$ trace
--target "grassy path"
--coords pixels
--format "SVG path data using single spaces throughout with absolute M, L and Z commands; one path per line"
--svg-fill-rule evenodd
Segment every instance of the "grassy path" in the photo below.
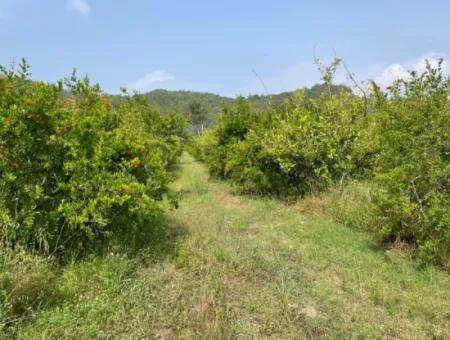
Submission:
M 382 249 L 365 234 L 336 224 L 325 216 L 302 215 L 294 206 L 287 206 L 274 200 L 234 195 L 228 184 L 209 181 L 205 169 L 188 155 L 183 155 L 180 179 L 174 185 L 183 195 L 179 209 L 172 211 L 166 223 L 171 227 L 155 243 L 134 258 L 113 254 L 69 266 L 58 280 L 58 299 L 41 310 L 32 323 L 22 329 L 18 337 L 29 338 L 69 337 L 78 338 L 212 338 L 403 338 L 407 339 L 450 338 L 450 280 L 448 275 L 433 268 L 419 269 L 415 263 L 400 253 Z

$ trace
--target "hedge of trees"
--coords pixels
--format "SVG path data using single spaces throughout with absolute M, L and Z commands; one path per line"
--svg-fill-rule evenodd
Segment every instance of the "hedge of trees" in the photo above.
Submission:
M 377 231 L 387 241 L 402 240 L 414 245 L 420 255 L 427 260 L 448 266 L 450 257 L 450 78 L 443 75 L 442 60 L 436 68 L 429 65 L 424 73 L 411 72 L 407 79 L 400 79 L 383 91 L 374 82 L 364 95 L 355 95 L 346 91 L 336 94 L 326 91 L 317 99 L 305 99 L 304 91 L 297 91 L 285 104 L 264 109 L 254 107 L 249 101 L 242 99 L 232 108 L 223 112 L 216 127 L 206 132 L 193 143 L 192 151 L 197 157 L 205 162 L 213 175 L 228 179 L 247 192 L 289 198 L 313 194 L 337 186 L 341 188 L 352 179 L 369 181 L 378 189 L 372 191 L 374 212 L 377 217 Z M 323 78 L 326 86 L 330 86 L 338 60 L 332 67 L 324 69 Z
M 28 65 L 23 61 L 18 71 L 0 66 L 0 247 L 21 248 L 44 254 L 83 253 L 103 243 L 114 234 L 134 235 L 163 210 L 163 198 L 173 196 L 167 186 L 172 179 L 171 170 L 184 147 L 186 121 L 180 116 L 168 114 L 163 116 L 148 107 L 146 99 L 138 95 L 129 96 L 114 108 L 97 85 L 91 85 L 87 78 L 79 80 L 74 74 L 63 82 L 51 84 L 29 80 Z

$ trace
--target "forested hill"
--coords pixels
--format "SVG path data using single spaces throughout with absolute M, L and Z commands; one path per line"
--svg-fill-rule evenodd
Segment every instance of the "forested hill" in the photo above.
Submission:
M 206 118 L 205 125 L 209 125 L 214 122 L 217 114 L 221 111 L 223 107 L 232 105 L 236 99 L 205 92 L 183 91 L 173 91 L 158 89 L 143 94 L 148 98 L 148 101 L 151 105 L 159 108 L 162 114 L 170 112 L 177 111 L 184 113 L 189 114 L 194 110 L 204 111 Z M 282 92 L 284 93 L 265 95 L 253 95 L 249 97 L 255 106 L 278 105 L 283 104 L 293 92 Z M 307 99 L 311 99 L 319 97 L 321 93 L 329 89 L 323 85 L 316 84 L 310 88 L 305 88 L 305 95 Z M 339 93 L 345 91 L 351 91 L 346 85 L 332 85 L 331 90 L 332 93 Z M 120 100 L 121 96 L 112 96 L 114 102 Z
M 276 105 L 281 105 L 293 94 L 293 90 L 288 92 L 283 92 L 278 94 L 260 95 L 256 95 L 248 96 L 255 105 L 260 106 L 267 104 Z M 323 84 L 317 84 L 309 88 L 304 88 L 305 92 L 305 99 L 315 99 L 319 97 L 323 92 L 328 92 L 328 87 Z M 337 94 L 345 92 L 351 92 L 350 88 L 344 85 L 331 85 L 330 90 L 332 94 Z
M 199 102 L 208 114 L 217 114 L 225 105 L 230 105 L 234 102 L 234 98 L 227 97 L 205 92 L 181 91 L 171 91 L 159 89 L 144 94 L 146 95 L 150 104 L 160 107 L 162 113 L 169 112 L 178 109 L 184 112 L 189 112 L 189 106 L 194 102 Z
M 189 113 L 192 103 L 199 103 L 204 111 L 205 110 L 209 116 L 216 115 L 223 107 L 234 103 L 235 99 L 210 93 L 179 90 L 180 91 L 173 91 L 161 89 L 157 89 L 143 94 L 147 97 L 148 101 L 151 105 L 159 108 L 162 114 L 175 111 L 179 111 L 185 113 Z M 121 96 L 112 96 L 114 102 L 115 101 L 120 100 Z

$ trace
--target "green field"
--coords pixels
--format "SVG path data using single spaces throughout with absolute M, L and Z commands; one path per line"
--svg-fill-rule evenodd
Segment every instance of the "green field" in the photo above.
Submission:
M 338 225 L 325 213 L 307 213 L 297 205 L 286 205 L 277 200 L 237 195 L 227 183 L 210 180 L 204 167 L 184 153 L 177 181 L 172 185 L 182 195 L 179 208 L 170 211 L 150 239 L 151 243 L 132 253 L 124 254 L 117 248 L 111 248 L 107 255 L 92 257 L 65 267 L 57 275 L 53 290 L 28 321 L 24 321 L 18 332 L 18 338 L 31 339 L 84 338 L 163 338 L 220 338 L 361 338 L 450 339 L 450 279 L 448 274 L 433 267 L 422 268 L 402 251 L 383 248 L 366 233 Z

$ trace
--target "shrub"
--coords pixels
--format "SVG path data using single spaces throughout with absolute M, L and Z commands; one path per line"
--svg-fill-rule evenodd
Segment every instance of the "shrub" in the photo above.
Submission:
M 302 91 L 298 91 L 285 105 L 261 111 L 251 107 L 250 103 L 243 101 L 233 110 L 226 111 L 220 118 L 216 129 L 197 141 L 197 149 L 203 149 L 197 152 L 208 165 L 212 174 L 228 178 L 247 191 L 272 194 L 285 197 L 297 196 L 321 190 L 346 177 L 362 174 L 369 164 L 367 155 L 372 151 L 365 149 L 365 139 L 361 137 L 361 127 L 367 120 L 363 107 L 364 101 L 347 92 L 330 96 L 324 93 L 319 100 L 306 101 Z M 208 143 L 204 142 L 207 137 Z
M 168 172 L 182 151 L 185 121 L 174 114 L 162 118 L 157 111 L 149 109 L 144 99 L 137 95 L 131 96 L 117 107 L 113 107 L 97 85 L 91 85 L 87 78 L 80 80 L 74 76 L 54 85 L 28 80 L 28 67 L 24 61 L 19 70 L 0 68 L 0 223 L 3 230 L 8 230 L 9 244 L 13 247 L 23 246 L 46 254 L 63 254 L 69 251 L 84 252 L 102 243 L 116 233 L 136 234 L 140 227 L 151 222 L 151 218 L 162 210 L 164 196 L 171 194 L 167 186 L 172 177 Z
M 378 215 L 383 218 L 384 222 L 381 232 L 383 236 L 390 240 L 397 238 L 416 245 L 427 259 L 443 263 L 449 261 L 450 257 L 450 108 L 449 100 L 450 90 L 450 79 L 443 76 L 441 68 L 442 62 L 434 68 L 428 63 L 427 70 L 423 73 L 411 72 L 409 79 L 398 81 L 392 86 L 387 95 L 379 95 L 379 90 L 375 87 L 378 130 L 375 141 L 379 150 L 375 171 L 376 179 L 384 189 L 377 197 Z
M 365 164 L 358 162 L 363 153 L 360 136 L 361 125 L 366 121 L 362 110 L 363 102 L 351 94 L 345 94 L 329 96 L 324 93 L 320 99 L 311 103 L 305 102 L 301 93 L 296 93 L 286 107 L 283 114 L 276 117 L 271 129 L 266 129 L 264 136 L 264 146 L 267 157 L 279 168 L 278 172 L 282 175 L 277 186 L 289 195 L 303 195 L 325 189 L 336 182 L 359 173 L 364 169 Z
M 190 142 L 189 147 L 189 152 L 197 159 L 201 161 L 206 161 L 208 154 L 210 144 L 211 145 L 217 145 L 215 138 L 214 130 L 210 129 L 207 129 L 200 135 Z

